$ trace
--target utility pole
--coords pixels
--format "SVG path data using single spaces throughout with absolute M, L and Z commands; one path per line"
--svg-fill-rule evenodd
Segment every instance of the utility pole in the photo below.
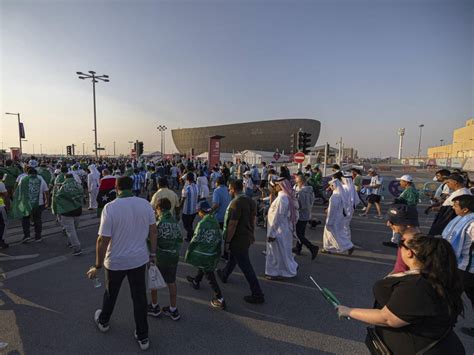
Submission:
M 418 151 L 417 157 L 419 158 L 421 154 L 421 144 L 422 134 L 422 130 L 424 126 L 424 124 L 420 124 L 418 127 L 420 128 L 419 138 Z
M 324 158 L 323 167 L 324 167 L 323 174 L 324 178 L 326 175 L 327 163 L 329 151 L 329 143 L 326 143 L 325 146 L 324 154 Z
M 113 145 L 113 154 L 115 157 L 116 153 L 116 143 L 114 140 Z

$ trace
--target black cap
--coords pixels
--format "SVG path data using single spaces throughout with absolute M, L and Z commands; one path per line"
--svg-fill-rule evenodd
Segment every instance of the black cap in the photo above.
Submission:
M 459 174 L 452 174 L 445 178 L 445 180 L 453 180 L 459 183 L 460 184 L 464 184 L 464 178 Z
M 389 207 L 387 212 L 388 220 L 392 223 L 398 225 L 404 225 L 419 226 L 417 209 L 413 206 L 409 206 L 404 204 L 394 204 Z

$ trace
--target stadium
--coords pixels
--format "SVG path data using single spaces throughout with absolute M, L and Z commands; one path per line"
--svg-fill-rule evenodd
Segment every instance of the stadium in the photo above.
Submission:
M 318 120 L 302 118 L 292 118 L 290 119 L 284 119 L 250 122 L 224 125 L 192 128 L 175 129 L 171 131 L 174 143 L 180 154 L 190 154 L 197 155 L 208 151 L 208 147 L 209 137 L 217 135 L 225 136 L 221 142 L 221 152 L 236 152 L 245 150 L 268 151 L 272 151 L 289 152 L 291 147 L 291 134 L 296 133 L 300 129 L 311 134 L 311 146 L 315 145 L 319 136 L 320 130 L 320 123 Z

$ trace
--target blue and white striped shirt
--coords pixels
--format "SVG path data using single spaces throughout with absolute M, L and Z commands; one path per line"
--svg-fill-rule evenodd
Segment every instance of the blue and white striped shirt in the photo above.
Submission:
M 132 174 L 133 181 L 133 185 L 132 190 L 134 191 L 141 190 L 142 178 L 143 177 L 138 174 L 134 174 L 133 176 Z
M 183 214 L 190 215 L 197 213 L 197 206 L 199 193 L 199 189 L 195 183 L 191 183 L 193 184 L 186 184 L 184 188 L 183 189 L 182 194 L 183 198 L 185 198 L 183 209 Z

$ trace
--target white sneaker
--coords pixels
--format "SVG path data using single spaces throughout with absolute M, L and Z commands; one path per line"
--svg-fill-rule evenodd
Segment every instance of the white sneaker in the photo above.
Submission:
M 361 211 L 366 211 L 367 209 L 367 207 L 365 207 L 361 209 L 363 210 Z
M 138 340 L 138 337 L 135 329 L 134 333 L 134 337 L 137 341 L 140 347 L 140 349 L 144 351 L 149 349 L 150 343 L 148 338 L 142 340 Z
M 102 311 L 101 309 L 97 309 L 94 316 L 94 320 L 97 326 L 100 331 L 105 333 L 106 332 L 110 329 L 110 324 L 104 325 L 99 322 L 99 317 Z

